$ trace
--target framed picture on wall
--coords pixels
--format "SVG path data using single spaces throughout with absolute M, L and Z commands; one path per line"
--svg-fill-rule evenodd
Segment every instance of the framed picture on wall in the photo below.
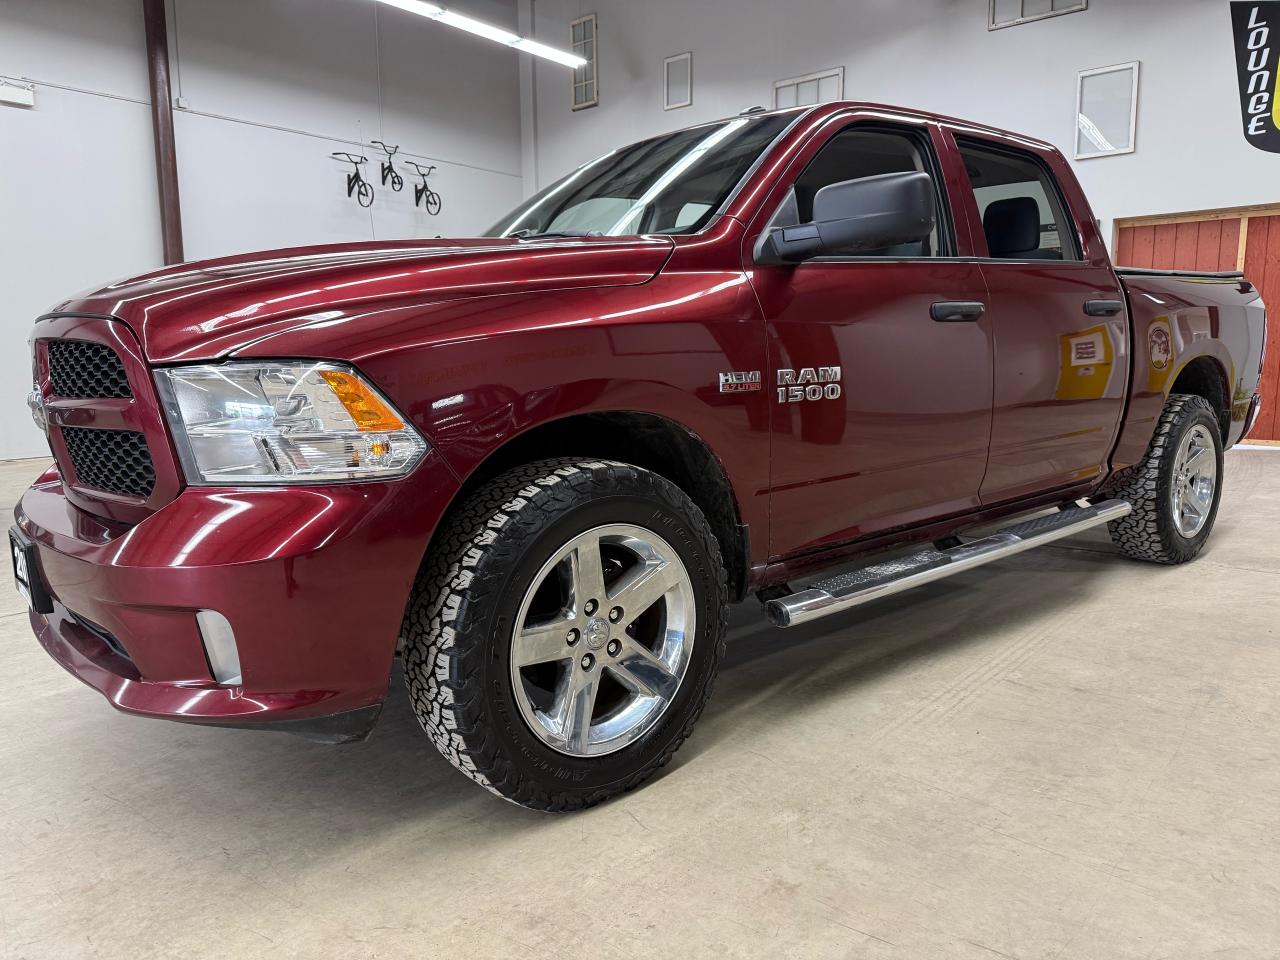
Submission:
M 1075 159 L 1085 159 L 1131 153 L 1135 151 L 1140 62 L 1126 63 L 1083 71 L 1078 76 L 1076 114 L 1076 136 Z
M 692 102 L 692 56 L 691 51 L 664 59 L 664 110 L 671 110 L 690 106 Z

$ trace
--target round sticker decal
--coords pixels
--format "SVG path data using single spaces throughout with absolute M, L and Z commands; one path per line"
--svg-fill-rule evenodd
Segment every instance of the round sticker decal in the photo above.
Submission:
M 1156 370 L 1163 370 L 1167 368 L 1171 360 L 1171 332 L 1167 323 L 1163 321 L 1156 321 L 1149 328 L 1150 365 Z

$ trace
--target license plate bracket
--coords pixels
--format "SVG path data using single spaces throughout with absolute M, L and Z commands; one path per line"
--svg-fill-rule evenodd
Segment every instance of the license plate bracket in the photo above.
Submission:
M 26 600 L 31 609 L 38 613 L 48 614 L 53 612 L 53 605 L 40 573 L 37 550 L 33 544 L 15 528 L 9 531 L 10 551 L 15 583 L 19 592 Z

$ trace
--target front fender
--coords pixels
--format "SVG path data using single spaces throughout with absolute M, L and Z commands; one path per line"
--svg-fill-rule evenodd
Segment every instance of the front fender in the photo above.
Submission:
M 312 356 L 349 361 L 367 373 L 424 434 L 462 481 L 504 444 L 538 426 L 579 414 L 620 412 L 652 414 L 680 424 L 703 439 L 722 463 L 746 524 L 767 529 L 768 447 L 768 406 L 765 392 L 720 393 L 720 373 L 765 370 L 765 326 L 747 279 L 740 270 L 699 269 L 669 270 L 644 285 L 499 296 L 379 311 L 324 327 L 296 330 L 256 345 L 239 356 Z

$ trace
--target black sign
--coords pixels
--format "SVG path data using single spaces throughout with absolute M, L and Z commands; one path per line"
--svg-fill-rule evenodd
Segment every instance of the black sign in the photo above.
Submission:
M 1280 154 L 1280 0 L 1233 0 L 1231 7 L 1241 106 L 1245 137 L 1255 148 Z

